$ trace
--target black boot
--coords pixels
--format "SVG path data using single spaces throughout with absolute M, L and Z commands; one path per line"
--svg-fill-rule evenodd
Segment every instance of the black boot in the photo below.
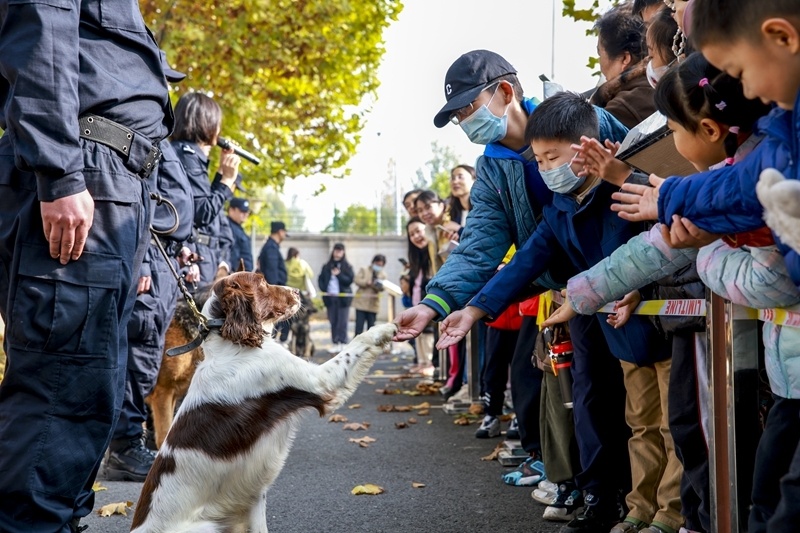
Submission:
M 89 526 L 85 525 L 80 527 L 80 518 L 73 518 L 68 525 L 70 529 L 71 533 L 80 533 L 86 530 Z
M 147 448 L 144 444 L 141 436 L 127 441 L 112 441 L 105 463 L 105 474 L 107 479 L 111 481 L 127 481 L 144 482 L 155 458 L 155 453 Z

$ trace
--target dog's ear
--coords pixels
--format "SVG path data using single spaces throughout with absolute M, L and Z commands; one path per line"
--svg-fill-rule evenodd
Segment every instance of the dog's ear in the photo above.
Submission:
M 224 323 L 220 330 L 220 336 L 236 344 L 253 347 L 260 347 L 263 342 L 264 332 L 258 311 L 258 306 L 256 302 L 257 292 L 256 287 L 245 284 L 231 278 L 226 278 L 217 283 L 215 291 L 224 319 Z

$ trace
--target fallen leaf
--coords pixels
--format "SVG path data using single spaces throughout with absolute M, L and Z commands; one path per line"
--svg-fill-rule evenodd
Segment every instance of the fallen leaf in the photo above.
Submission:
M 500 421 L 505 422 L 507 422 L 513 419 L 515 415 L 510 413 L 508 414 L 503 414 L 498 417 Z
M 422 394 L 418 391 L 403 391 L 403 394 L 410 396 L 418 396 Z
M 363 423 L 358 423 L 352 422 L 354 423 L 348 423 L 343 425 L 343 429 L 353 431 L 365 430 L 369 428 L 370 424 L 365 422 Z
M 95 492 L 104 491 L 108 490 L 107 487 L 103 486 L 99 481 L 95 481 L 91 489 Z
M 351 438 L 350 437 L 349 442 L 357 443 L 361 447 L 369 447 L 369 444 L 376 442 L 376 439 L 372 438 L 368 436 L 365 436 L 361 438 Z
M 408 427 L 408 424 L 405 422 L 395 422 L 395 425 L 396 429 L 403 429 Z
M 427 421 L 427 425 L 428 423 L 429 425 L 433 423 L 433 421 L 434 420 L 430 419 Z
M 463 416 L 459 416 L 454 419 L 454 424 L 464 426 L 469 425 L 472 423 L 471 422 L 467 417 L 462 415 Z
M 475 415 L 479 415 L 483 414 L 483 412 L 484 408 L 482 404 L 478 403 L 474 403 L 472 404 L 471 404 L 468 410 L 469 413 Z
M 399 394 L 402 392 L 398 389 L 384 389 L 382 393 L 382 394 L 387 395 L 394 395 Z
M 348 420 L 346 417 L 340 414 L 334 414 L 329 417 L 328 421 L 337 423 L 340 422 L 347 422 Z
M 412 488 L 424 488 L 426 485 L 423 483 L 416 482 L 412 482 Z
M 410 412 L 412 409 L 412 407 L 407 405 L 403 406 L 395 406 L 394 410 L 398 412 Z
M 421 416 L 426 416 L 430 414 L 430 410 L 428 409 L 423 409 L 419 411 L 418 412 L 417 414 Z
M 382 370 L 375 370 L 373 373 L 378 376 L 384 375 L 384 371 Z
M 96 513 L 102 517 L 107 517 L 116 514 L 127 516 L 127 510 L 132 508 L 134 502 L 126 501 L 124 502 L 112 503 L 101 507 Z
M 423 403 L 416 405 L 412 406 L 412 409 L 429 409 L 431 406 L 429 402 L 423 402 Z
M 357 409 L 361 408 L 361 404 L 353 404 L 349 406 L 348 405 L 348 409 Z
M 373 385 L 377 382 L 370 380 L 364 380 L 364 383 L 371 385 Z
M 365 484 L 363 485 L 359 485 L 355 487 L 351 490 L 351 494 L 356 495 L 378 495 L 384 493 L 385 491 L 382 487 L 372 484 Z
M 376 408 L 378 412 L 393 412 L 395 409 L 393 405 L 380 405 Z
M 505 447 L 503 442 L 497 444 L 493 451 L 487 456 L 481 457 L 481 461 L 493 461 L 497 459 L 501 450 Z
M 411 418 L 408 419 L 408 423 L 411 424 L 417 424 L 418 422 L 416 418 L 411 417 Z

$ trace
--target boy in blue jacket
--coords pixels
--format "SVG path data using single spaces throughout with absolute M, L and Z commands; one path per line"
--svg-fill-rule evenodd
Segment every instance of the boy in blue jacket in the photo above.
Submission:
M 678 222 L 677 231 L 683 230 L 682 218 L 691 221 L 700 229 L 717 234 L 730 234 L 754 230 L 764 225 L 764 210 L 755 193 L 760 174 L 766 168 L 775 168 L 791 179 L 800 179 L 800 117 L 797 107 L 800 102 L 800 4 L 795 0 L 705 0 L 693 3 L 691 33 L 692 43 L 714 66 L 741 80 L 747 97 L 775 103 L 778 107 L 760 121 L 758 134 L 766 135 L 764 141 L 739 164 L 683 178 L 672 177 L 665 180 L 652 175 L 651 182 L 656 188 L 632 185 L 623 186 L 624 191 L 613 198 L 624 203 L 613 206 L 624 219 L 637 221 L 657 219 L 668 225 Z M 788 270 L 796 284 L 800 285 L 800 255 L 786 245 L 781 247 Z
M 622 533 L 629 531 L 676 532 L 683 523 L 680 510 L 679 486 L 682 473 L 666 423 L 667 395 L 666 387 L 670 369 L 670 347 L 645 317 L 632 317 L 623 328 L 615 329 L 604 315 L 578 317 L 570 322 L 574 352 L 573 368 L 573 396 L 575 424 L 583 471 L 575 478 L 579 488 L 585 490 L 585 512 L 564 527 L 563 533 L 585 532 Z M 590 268 L 644 229 L 641 224 L 622 221 L 609 210 L 616 187 L 595 177 L 578 178 L 573 168 L 575 152 L 570 146 L 583 136 L 598 137 L 597 118 L 592 106 L 579 95 L 565 92 L 552 96 L 537 107 L 531 115 L 525 131 L 526 142 L 530 143 L 543 180 L 554 193 L 553 204 L 542 207 L 543 218 L 533 234 L 508 265 L 492 278 L 464 310 L 454 313 L 443 321 L 440 345 L 456 342 L 481 318 L 498 316 L 510 303 L 522 296 L 529 284 L 549 268 Z M 631 433 L 621 424 L 624 400 L 625 418 L 634 435 L 627 443 L 631 461 L 633 487 L 625 499 L 629 510 L 627 516 L 618 512 L 616 491 L 625 489 L 624 473 L 619 466 L 628 463 L 624 444 Z M 588 475 L 587 469 L 605 469 L 604 476 Z M 571 265 L 558 263 L 563 254 L 567 255 Z M 609 433 L 617 438 L 618 446 L 610 445 Z

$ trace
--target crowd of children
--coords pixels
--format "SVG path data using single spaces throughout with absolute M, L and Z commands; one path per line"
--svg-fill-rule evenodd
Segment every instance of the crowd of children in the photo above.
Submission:
M 561 400 L 558 386 L 542 387 L 542 375 L 513 364 L 524 356 L 530 369 L 531 348 L 511 360 L 512 393 L 521 388 L 541 394 L 541 409 L 522 409 L 514 402 L 520 424 L 541 426 L 530 458 L 543 460 L 548 479 L 532 496 L 548 504 L 544 518 L 565 521 L 562 533 L 712 532 L 709 478 L 708 428 L 709 392 L 707 383 L 704 320 L 690 317 L 649 319 L 632 312 L 641 300 L 703 298 L 706 287 L 735 303 L 761 309 L 800 304 L 800 262 L 796 237 L 800 232 L 800 120 L 794 111 L 800 92 L 800 4 L 795 0 L 635 0 L 614 8 L 598 21 L 601 68 L 609 81 L 591 97 L 562 91 L 537 104 L 524 98 L 514 69 L 499 55 L 479 49 L 464 55 L 453 64 L 445 77 L 447 103 L 434 120 L 436 126 L 457 123 L 474 143 L 487 145 L 477 162 L 470 217 L 455 249 L 410 307 L 398 317 L 398 340 L 414 337 L 432 320 L 440 320 L 439 349 L 459 343 L 478 320 L 497 318 L 512 304 L 547 289 L 564 289 L 564 304 L 552 313 L 543 298 L 539 319 L 543 328 L 568 322 L 572 345 L 572 410 L 544 408 Z M 763 323 L 764 360 L 774 401 L 756 452 L 748 531 L 795 531 L 800 508 L 800 328 Z M 616 157 L 622 132 L 655 109 L 664 116 L 677 152 L 699 172 L 686 178 L 641 175 Z M 503 269 L 496 269 L 512 243 L 519 250 Z M 538 331 L 534 328 L 519 332 L 517 348 Z M 615 302 L 616 313 L 598 313 L 603 305 Z

